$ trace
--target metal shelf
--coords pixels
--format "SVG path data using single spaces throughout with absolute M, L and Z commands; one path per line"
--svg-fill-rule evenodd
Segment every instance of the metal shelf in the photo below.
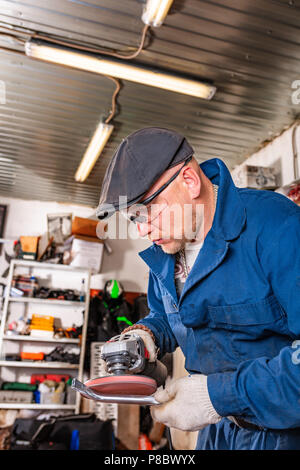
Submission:
M 13 346 L 8 342 L 15 341 L 15 347 L 18 342 L 25 342 L 34 344 L 40 348 L 39 343 L 73 344 L 80 347 L 80 351 L 79 364 L 73 364 L 58 362 L 34 361 L 16 361 L 0 360 L 0 367 L 10 369 L 11 373 L 15 367 L 15 374 L 19 370 L 24 369 L 24 375 L 30 375 L 30 369 L 51 370 L 62 371 L 73 370 L 79 381 L 82 380 L 84 367 L 84 359 L 90 296 L 90 279 L 91 273 L 89 269 L 75 268 L 71 266 L 24 260 L 11 260 L 9 274 L 7 281 L 7 295 L 3 298 L 4 302 L 0 327 L 0 358 L 5 358 L 4 345 L 9 346 Z M 23 303 L 24 308 L 32 304 L 38 306 L 44 305 L 44 311 L 53 311 L 56 306 L 67 307 L 59 312 L 60 317 L 65 315 L 65 320 L 70 319 L 70 315 L 72 311 L 71 307 L 79 313 L 84 310 L 81 341 L 76 338 L 54 338 L 27 336 L 22 335 L 14 336 L 10 336 L 6 334 L 6 327 L 13 305 Z M 59 278 L 59 272 L 66 276 L 71 273 L 79 276 L 83 276 L 85 280 L 85 298 L 84 302 L 68 300 L 54 299 L 43 299 L 32 297 L 13 297 L 10 295 L 13 278 L 16 270 L 23 271 L 23 267 L 29 270 L 30 275 L 36 274 L 38 278 L 39 273 L 53 274 L 55 273 Z M 23 408 L 24 409 L 66 409 L 75 410 L 75 414 L 80 413 L 80 407 L 81 397 L 79 393 L 76 396 L 76 403 L 71 405 L 20 403 L 0 403 L 0 408 L 13 409 Z M 3 371 L 4 376 L 8 371 Z
M 70 409 L 74 410 L 77 406 L 74 404 L 49 404 L 27 403 L 8 403 L 4 402 L 6 403 L 0 403 L 0 409 L 31 409 L 36 410 L 45 409 L 66 410 Z
M 13 259 L 15 260 L 12 260 L 15 266 L 21 266 L 33 268 L 37 268 L 54 270 L 69 271 L 80 273 L 86 273 L 88 270 L 85 268 L 74 267 L 69 265 L 58 264 L 52 263 L 48 263 L 36 261 L 23 260 L 19 260 Z
M 5 340 L 19 341 L 40 342 L 63 343 L 74 344 L 78 344 L 79 346 L 80 340 L 75 338 L 74 339 L 70 338 L 63 338 L 59 339 L 52 338 L 48 338 L 29 336 L 18 335 L 14 336 L 4 335 L 3 338 Z
M 39 368 L 60 369 L 77 369 L 79 368 L 79 364 L 73 364 L 57 362 L 50 362 L 36 361 L 32 362 L 26 361 L 14 361 L 0 360 L 0 366 L 10 367 L 31 368 Z
M 24 303 L 22 302 L 31 303 L 36 303 L 43 304 L 41 303 L 47 304 L 60 305 L 76 307 L 85 307 L 85 302 L 76 301 L 72 301 L 55 299 L 43 299 L 31 297 L 9 297 L 8 300 L 10 302 L 17 302 Z

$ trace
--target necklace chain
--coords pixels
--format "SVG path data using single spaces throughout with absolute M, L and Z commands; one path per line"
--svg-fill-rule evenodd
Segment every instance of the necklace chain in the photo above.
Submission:
M 180 255 L 183 265 L 185 279 L 186 278 L 188 277 L 188 270 L 186 262 L 185 250 L 184 248 L 180 250 Z
M 188 270 L 186 262 L 185 249 L 183 248 L 179 251 L 182 262 L 184 271 L 184 275 L 186 279 L 187 278 L 189 273 Z M 217 185 L 213 185 L 214 193 L 214 199 L 215 207 L 216 209 L 216 205 L 218 193 L 218 187 Z

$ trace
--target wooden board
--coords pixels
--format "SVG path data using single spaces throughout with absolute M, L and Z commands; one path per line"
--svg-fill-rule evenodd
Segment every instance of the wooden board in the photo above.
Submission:
M 140 429 L 140 407 L 137 405 L 129 405 L 123 404 L 118 406 L 118 438 L 125 447 L 130 450 L 138 450 L 138 441 Z

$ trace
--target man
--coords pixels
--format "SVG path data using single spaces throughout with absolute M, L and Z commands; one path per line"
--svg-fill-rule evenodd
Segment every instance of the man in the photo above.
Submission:
M 139 254 L 150 268 L 148 294 L 150 315 L 124 331 L 136 331 L 143 339 L 152 360 L 180 347 L 186 359 L 185 366 L 190 375 L 169 383 L 154 395 L 161 404 L 151 408 L 153 418 L 171 427 L 189 431 L 200 430 L 196 449 L 300 449 L 300 339 L 300 259 L 300 208 L 283 196 L 273 192 L 236 188 L 224 163 L 219 159 L 211 159 L 198 166 L 193 150 L 184 137 L 170 130 L 158 128 L 146 128 L 135 132 L 122 141 L 107 170 L 97 211 L 99 218 L 106 218 L 118 209 L 135 223 L 141 236 L 150 238 L 154 245 Z

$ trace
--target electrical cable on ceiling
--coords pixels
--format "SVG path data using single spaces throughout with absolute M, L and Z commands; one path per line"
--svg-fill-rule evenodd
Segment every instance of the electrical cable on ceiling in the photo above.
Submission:
M 14 27 L 7 23 L 0 22 L 0 28 L 12 33 L 18 33 L 27 36 L 32 36 L 33 33 L 32 30 L 30 31 L 23 29 L 25 28 L 19 27 L 22 29 L 14 29 Z
M 8 47 L 0 46 L 0 51 L 10 52 L 11 53 L 18 54 L 24 56 L 25 56 L 25 53 L 23 51 L 12 49 Z
M 120 54 L 115 52 L 104 50 L 98 48 L 79 45 L 75 43 L 72 43 L 58 39 L 56 39 L 36 33 L 31 37 L 35 39 L 40 39 L 55 43 L 62 46 L 69 47 L 87 52 L 91 52 L 96 53 L 112 56 L 117 58 L 129 60 L 135 58 L 142 50 L 144 46 L 147 32 L 150 27 L 149 25 L 145 25 L 142 32 L 142 36 L 140 44 L 137 50 L 132 54 L 128 55 Z
M 24 44 L 26 40 L 16 36 L 16 34 L 23 34 L 31 38 L 45 40 L 49 42 L 67 47 L 69 47 L 87 52 L 89 52 L 112 56 L 116 58 L 122 59 L 129 60 L 133 59 L 138 56 L 144 47 L 146 38 L 147 32 L 150 28 L 150 25 L 145 25 L 142 31 L 142 35 L 140 43 L 137 49 L 134 53 L 128 55 L 115 52 L 94 47 L 85 46 L 55 38 L 41 34 L 37 32 L 31 32 L 33 33 L 19 31 L 4 27 L 5 26 L 0 25 L 0 29 L 7 31 L 9 33 L 0 32 L 0 34 L 4 36 L 8 36 Z M 1 45 L 0 49 L 2 49 Z
M 121 86 L 120 82 L 119 80 L 114 78 L 115 77 L 105 76 L 108 78 L 112 80 L 116 84 L 116 88 L 113 94 L 112 99 L 112 108 L 110 113 L 106 120 L 104 121 L 106 125 L 107 124 L 112 120 L 116 113 L 116 102 L 117 96 L 120 90 Z
M 0 31 L 0 36 L 5 37 L 11 38 L 20 43 L 23 45 L 26 43 L 26 39 L 20 38 L 16 36 L 13 34 L 8 33 Z
M 97 53 L 112 56 L 118 58 L 125 59 L 129 60 L 137 57 L 142 50 L 144 46 L 147 32 L 151 26 L 145 25 L 142 32 L 142 37 L 139 46 L 135 52 L 131 54 L 127 55 L 116 53 L 118 52 L 106 51 L 98 48 L 90 47 L 79 45 L 58 39 L 52 38 L 36 32 L 35 33 L 23 32 L 18 31 L 2 26 L 0 28 L 8 32 L 0 31 L 0 35 L 5 37 L 9 37 L 19 42 L 23 45 L 26 43 L 26 39 L 21 38 L 12 33 L 20 33 L 32 38 L 46 40 L 46 41 L 55 43 L 62 46 L 71 47 L 88 52 Z M 112 108 L 109 116 L 105 121 L 105 123 L 109 123 L 115 115 L 116 111 L 116 99 L 121 87 L 120 81 L 110 76 L 105 76 L 116 83 L 116 89 L 112 97 Z M 11 49 L 0 46 L 0 49 L 7 51 Z M 19 51 L 12 51 L 15 52 L 22 53 Z

